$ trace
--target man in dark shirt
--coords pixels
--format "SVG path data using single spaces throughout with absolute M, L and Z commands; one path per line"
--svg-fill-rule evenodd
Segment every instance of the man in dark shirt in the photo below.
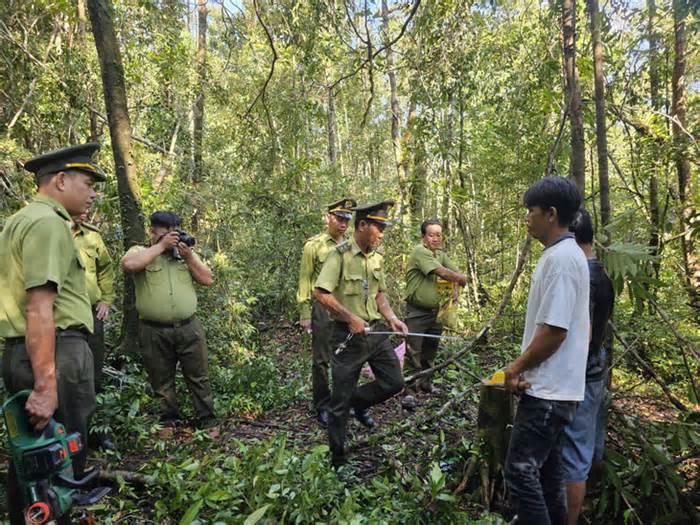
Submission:
M 612 314 L 614 299 L 613 287 L 601 261 L 597 260 L 593 247 L 593 230 L 591 218 L 587 211 L 581 208 L 577 217 L 570 228 L 588 261 L 590 280 L 590 310 L 591 336 L 588 353 L 586 373 L 586 385 L 584 401 L 579 404 L 573 421 L 565 427 L 562 449 L 562 454 L 567 492 L 568 525 L 576 525 L 585 498 L 586 482 L 593 461 L 602 459 L 602 444 L 604 440 L 604 405 L 607 370 L 604 343 L 605 329 Z

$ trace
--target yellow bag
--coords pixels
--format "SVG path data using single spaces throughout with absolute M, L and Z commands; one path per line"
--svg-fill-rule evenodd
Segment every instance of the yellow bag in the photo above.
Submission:
M 458 322 L 457 301 L 454 301 L 451 296 L 446 302 L 442 304 L 438 312 L 437 320 L 445 329 L 454 330 L 458 329 Z

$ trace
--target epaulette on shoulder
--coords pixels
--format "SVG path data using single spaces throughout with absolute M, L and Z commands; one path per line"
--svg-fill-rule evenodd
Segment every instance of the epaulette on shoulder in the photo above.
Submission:
M 95 232 L 100 233 L 100 229 L 96 226 L 90 223 L 84 222 L 81 224 L 87 229 Z
M 351 246 L 349 241 L 346 241 L 341 243 L 336 246 L 336 250 L 341 254 L 346 252 L 351 249 L 350 248 Z
M 305 241 L 306 243 L 318 240 L 323 234 L 321 233 L 319 233 L 310 237 Z

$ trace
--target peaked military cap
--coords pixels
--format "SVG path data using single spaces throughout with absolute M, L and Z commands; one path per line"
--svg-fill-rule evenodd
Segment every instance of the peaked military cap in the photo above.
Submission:
M 389 208 L 395 205 L 395 200 L 386 200 L 378 203 L 355 207 L 354 210 L 356 214 L 356 219 L 359 220 L 363 219 L 370 220 L 383 225 L 386 226 L 390 225 L 392 221 L 389 217 Z
M 347 219 L 351 219 L 353 210 L 357 203 L 354 199 L 348 198 L 343 198 L 343 199 L 328 205 L 328 213 L 331 213 L 341 218 Z
M 101 146 L 97 143 L 90 143 L 68 147 L 51 151 L 35 157 L 27 161 L 24 165 L 25 169 L 35 174 L 35 181 L 44 175 L 67 170 L 78 170 L 92 176 L 97 181 L 101 182 L 106 180 L 105 174 L 94 162 L 92 158 L 94 154 Z

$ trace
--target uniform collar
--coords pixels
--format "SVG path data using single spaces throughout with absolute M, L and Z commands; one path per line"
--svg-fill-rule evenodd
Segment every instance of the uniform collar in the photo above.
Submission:
M 49 206 L 54 209 L 55 212 L 65 220 L 70 221 L 71 218 L 64 206 L 57 201 L 46 195 L 39 193 L 34 196 L 33 202 L 41 203 Z
M 77 224 L 73 222 L 71 224 L 71 229 L 74 236 L 81 235 L 85 235 L 87 234 L 89 230 L 82 224 Z
M 426 249 L 435 255 L 443 249 L 439 248 L 434 251 L 421 240 L 421 241 L 419 245 Z
M 345 241 L 349 239 L 348 238 L 347 234 L 344 235 L 340 243 L 336 243 L 334 239 L 327 230 L 322 233 L 322 235 L 321 239 L 325 242 L 331 241 L 335 244 L 340 244 Z
M 353 237 L 350 238 L 349 243 L 350 241 L 351 252 L 353 256 L 358 254 L 359 253 L 363 253 L 361 254 L 366 255 L 364 254 L 353 236 Z M 369 255 L 368 253 L 367 256 Z

